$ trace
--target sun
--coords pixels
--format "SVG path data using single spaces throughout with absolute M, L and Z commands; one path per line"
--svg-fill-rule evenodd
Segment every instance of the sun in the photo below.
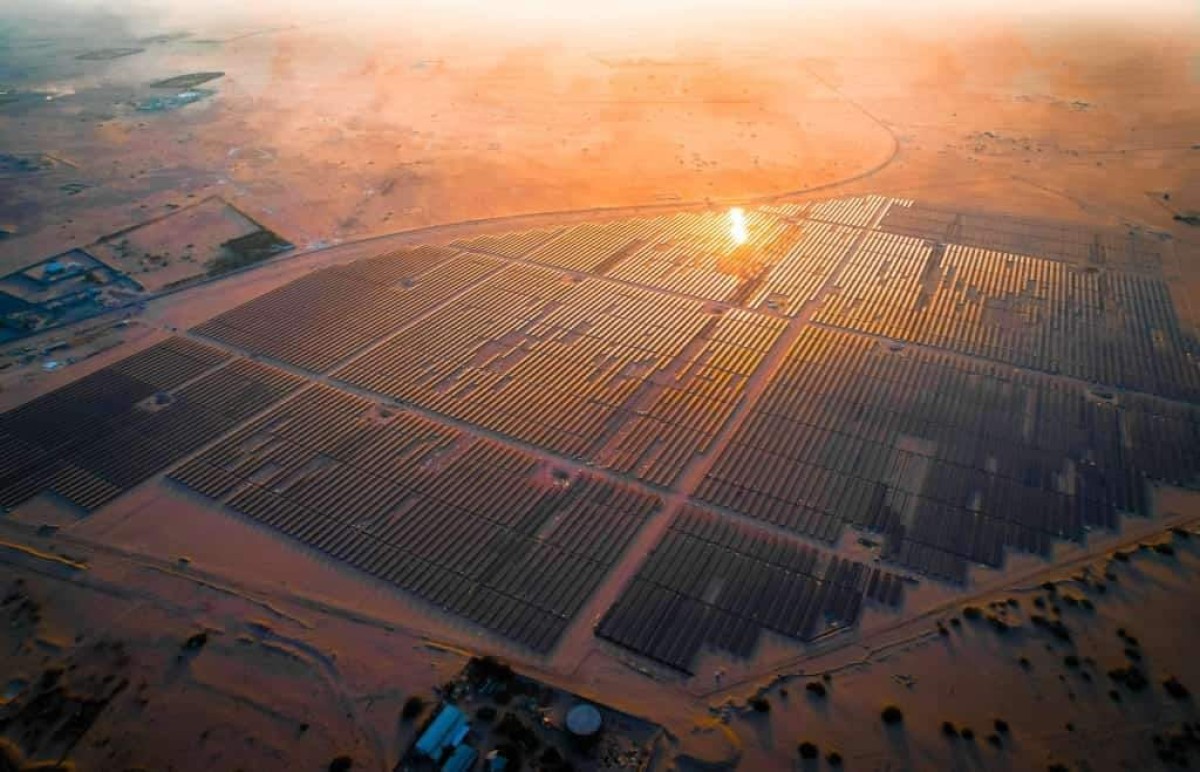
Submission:
M 748 238 L 744 211 L 739 207 L 734 207 L 729 210 L 730 226 L 730 235 L 735 244 L 740 245 L 745 244 Z

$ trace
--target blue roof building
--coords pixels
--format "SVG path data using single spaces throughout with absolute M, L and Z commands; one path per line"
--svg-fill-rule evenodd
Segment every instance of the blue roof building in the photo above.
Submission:
M 445 705 L 418 740 L 415 747 L 417 752 L 431 759 L 438 759 L 443 748 L 456 744 L 456 737 L 460 742 L 461 738 L 457 733 L 468 724 L 465 715 L 456 707 L 452 705 Z
M 477 750 L 471 746 L 463 745 L 459 745 L 453 754 L 442 767 L 442 772 L 465 772 L 472 768 L 478 755 Z

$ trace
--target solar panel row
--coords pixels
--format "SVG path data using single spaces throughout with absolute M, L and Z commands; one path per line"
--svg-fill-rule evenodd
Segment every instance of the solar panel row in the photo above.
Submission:
M 314 548 L 538 652 L 550 650 L 645 521 L 659 506 L 658 499 L 592 476 L 556 473 L 531 455 L 465 434 L 406 412 L 383 408 L 359 397 L 317 385 L 255 421 L 171 474 L 172 478 Z
M 1054 538 L 1080 539 L 1088 526 L 1113 527 L 1118 512 L 1147 513 L 1145 478 L 1190 481 L 1200 469 L 1200 409 L 1141 395 L 1123 395 L 1113 402 L 1079 386 L 949 354 L 904 349 L 846 332 L 810 327 L 799 337 L 776 376 L 696 493 L 700 498 L 818 539 L 833 540 L 847 524 L 888 534 L 886 558 L 935 576 L 962 582 L 971 562 L 999 566 L 1006 547 L 1046 554 Z
M 739 523 L 689 505 L 685 507 L 596 630 L 598 635 L 689 674 L 702 650 L 709 646 L 744 659 L 752 656 L 764 629 L 804 641 L 856 623 L 865 596 L 892 605 L 898 605 L 903 584 L 886 572 L 834 556 L 791 539 Z
M 502 260 L 480 256 L 466 256 L 450 261 L 456 252 L 447 248 L 423 247 L 391 253 L 344 266 L 335 266 L 303 277 L 194 327 L 194 332 L 259 355 L 271 357 L 316 372 L 324 372 L 353 353 L 423 315 L 471 284 L 503 266 Z
M 0 505 L 13 508 L 46 491 L 52 492 L 91 512 L 224 433 L 298 386 L 298 379 L 263 365 L 231 357 L 215 349 L 174 337 L 0 416 Z

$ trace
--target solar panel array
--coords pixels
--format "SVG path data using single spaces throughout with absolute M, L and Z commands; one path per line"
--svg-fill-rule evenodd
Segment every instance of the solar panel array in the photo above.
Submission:
M 764 279 L 755 289 L 747 304 L 751 307 L 776 311 L 792 316 L 800 312 L 807 301 L 816 299 L 818 292 L 849 252 L 860 231 L 850 227 L 814 222 L 801 225 L 799 236 L 784 255 L 767 269 Z
M 453 241 L 450 246 L 469 251 L 481 252 L 513 258 L 521 257 L 558 235 L 563 229 L 556 229 L 520 231 L 497 234 L 489 234 Z
M 597 464 L 621 472 L 630 472 L 647 481 L 666 486 L 672 484 L 694 458 L 708 453 L 716 436 L 739 403 L 751 378 L 785 326 L 783 320 L 732 310 L 708 322 L 660 378 L 653 378 L 638 400 L 633 400 L 623 409 L 626 419 L 609 441 L 591 456 Z
M 173 472 L 171 478 L 309 546 L 536 651 L 550 650 L 647 518 L 660 506 L 658 498 L 592 476 L 557 473 L 533 456 L 325 386 L 314 386 L 254 421 Z
M 1140 395 L 1098 396 L 1079 385 L 945 353 L 906 349 L 847 332 L 811 327 L 802 332 L 777 374 L 696 492 L 700 498 L 814 538 L 832 542 L 847 524 L 887 534 L 885 557 L 927 574 L 962 582 L 970 563 L 1000 566 L 1005 546 L 1045 554 L 1054 538 L 1079 539 L 1085 526 L 1114 526 L 1117 511 L 1147 513 L 1144 477 L 1191 482 L 1200 470 L 1200 409 Z
M 1163 253 L 1151 236 L 1085 233 L 1059 224 L 950 212 L 884 196 L 747 209 L 745 243 L 737 243 L 728 212 L 689 213 L 466 238 L 446 247 L 418 247 L 317 271 L 202 324 L 193 331 L 233 353 L 177 337 L 0 416 L 0 506 L 13 507 L 47 491 L 91 511 L 173 464 L 176 482 L 321 552 L 537 652 L 550 652 L 644 524 L 661 506 L 656 490 L 678 487 L 688 502 L 601 623 L 600 636 L 686 671 L 706 649 L 750 657 L 766 629 L 802 641 L 855 623 L 866 600 L 894 608 L 902 598 L 903 579 L 795 538 L 833 544 L 848 526 L 883 535 L 881 557 L 895 566 L 960 583 L 973 563 L 1000 566 L 1009 548 L 1046 555 L 1057 539 L 1080 539 L 1088 527 L 1114 527 L 1120 512 L 1147 513 L 1146 479 L 1194 485 L 1200 465 L 1200 379 L 1195 342 L 1181 329 L 1161 272 Z M 237 355 L 245 351 L 326 376 L 296 395 L 305 380 Z M 553 454 L 607 469 L 613 478 L 582 471 Z M 426 417 L 457 419 L 475 432 Z
M 808 219 L 861 227 L 870 227 L 894 210 L 912 206 L 912 202 L 905 199 L 898 199 L 877 195 L 867 195 L 859 197 L 850 197 L 824 200 L 811 203 L 804 214 Z
M 783 278 L 776 280 L 788 286 L 788 273 L 811 273 L 820 269 L 792 264 L 804 261 L 806 252 L 821 249 L 812 236 L 810 246 L 796 244 L 807 232 L 824 233 L 828 226 L 810 223 L 803 227 L 788 216 L 795 207 L 762 207 L 743 211 L 745 241 L 735 240 L 733 221 L 729 212 L 685 212 L 667 216 L 625 219 L 601 223 L 589 223 L 558 231 L 528 231 L 458 240 L 452 246 L 475 252 L 521 259 L 573 271 L 604 275 L 616 280 L 717 301 L 744 304 L 746 295 L 755 293 L 763 274 L 785 258 L 789 265 L 777 271 Z M 845 207 L 848 220 L 861 219 L 862 211 L 876 212 L 888 202 L 886 198 Z
M 93 511 L 224 433 L 298 386 L 298 379 L 270 367 L 230 356 L 211 347 L 174 337 L 21 406 L 0 416 L 0 507 L 13 508 L 44 492 L 53 492 L 88 512 Z
M 911 202 L 905 207 L 890 207 L 880 221 L 879 228 L 884 231 L 936 242 L 952 243 L 996 251 L 1038 256 L 1070 263 L 1079 267 L 1110 268 L 1154 273 L 1160 271 L 1164 265 L 1163 244 L 1160 236 L 1135 230 L 1120 232 L 1098 232 L 1094 229 L 1071 223 L 988 213 L 965 212 Z
M 872 233 L 838 280 L 840 290 L 831 296 L 815 317 L 817 321 L 901 340 L 915 342 L 1097 382 L 1177 398 L 1200 400 L 1200 369 L 1196 365 L 1197 346 L 1180 327 L 1166 284 L 1160 277 L 1120 271 L 1076 269 L 1064 262 L 957 245 L 937 246 L 928 241 L 885 233 Z
M 421 247 L 392 253 L 312 273 L 216 317 L 194 328 L 195 332 L 258 355 L 267 356 L 313 371 L 323 372 L 360 349 L 406 323 L 411 322 L 502 266 L 503 261 L 483 256 L 459 256 L 455 250 L 438 247 Z
M 638 247 L 605 272 L 607 276 L 708 299 L 734 302 L 741 288 L 761 269 L 760 264 L 770 260 L 773 252 L 785 248 L 795 236 L 795 229 L 779 219 L 758 211 L 744 212 L 746 243 L 736 244 L 732 239 L 730 217 L 724 213 L 685 213 L 653 221 L 656 227 L 645 234 Z
M 744 659 L 753 655 L 764 629 L 803 641 L 855 623 L 866 598 L 894 607 L 902 601 L 903 585 L 900 577 L 857 562 L 843 559 L 793 540 L 692 507 L 685 507 L 597 628 L 598 635 L 674 668 L 691 673 L 697 657 L 707 646 Z
M 623 471 L 642 469 L 647 479 L 664 484 L 671 482 L 694 455 L 703 451 L 744 390 L 748 377 L 784 325 L 777 320 L 732 310 L 718 317 L 700 302 L 593 279 L 572 282 L 553 270 L 520 265 L 508 268 L 419 324 L 407 328 L 334 373 L 341 380 L 572 456 L 597 459 Z

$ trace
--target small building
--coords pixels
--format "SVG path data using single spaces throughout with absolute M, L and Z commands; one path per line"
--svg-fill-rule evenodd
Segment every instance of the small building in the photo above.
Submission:
M 435 760 L 440 758 L 443 749 L 454 745 L 462 740 L 466 733 L 463 729 L 469 729 L 465 715 L 456 706 L 446 704 L 417 741 L 415 748 L 419 754 Z

